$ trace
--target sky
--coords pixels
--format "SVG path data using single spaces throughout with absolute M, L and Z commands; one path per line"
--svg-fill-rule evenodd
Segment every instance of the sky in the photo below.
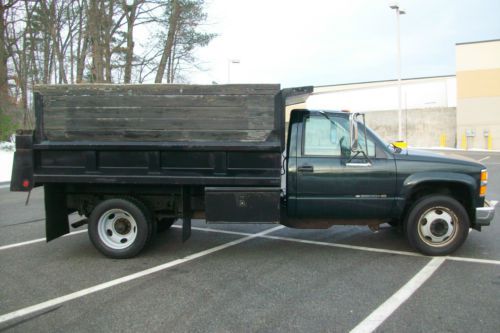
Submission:
M 395 79 L 397 75 L 397 32 L 395 11 L 388 8 L 395 1 L 381 0 L 220 0 L 207 0 L 208 21 L 203 29 L 219 34 L 208 46 L 197 51 L 197 56 L 204 70 L 191 72 L 188 76 L 190 83 L 205 84 L 216 82 L 220 84 L 228 83 L 228 71 L 230 83 L 279 83 L 284 87 L 311 85 L 315 86 L 348 83 Z M 401 42 L 402 78 L 408 78 L 446 75 L 455 74 L 455 43 L 495 39 L 500 39 L 500 0 L 399 0 L 399 6 L 407 12 L 401 16 Z M 238 64 L 227 64 L 233 59 L 239 60 Z

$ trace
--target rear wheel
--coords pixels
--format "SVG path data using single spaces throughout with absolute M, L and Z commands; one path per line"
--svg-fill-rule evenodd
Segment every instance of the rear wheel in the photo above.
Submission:
M 409 242 L 412 246 L 424 254 L 436 256 L 443 255 L 447 255 L 453 252 L 463 244 L 467 237 L 470 223 L 468 215 L 464 207 L 457 201 L 451 197 L 440 195 L 431 195 L 420 199 L 413 205 L 408 216 L 406 227 L 406 231 Z
M 153 232 L 153 227 L 149 212 L 144 207 L 141 203 L 135 200 L 126 198 L 128 199 L 108 199 L 98 204 L 90 214 L 88 230 L 90 239 L 96 248 L 105 255 L 112 258 L 129 258 L 138 254 L 147 244 L 150 239 Z

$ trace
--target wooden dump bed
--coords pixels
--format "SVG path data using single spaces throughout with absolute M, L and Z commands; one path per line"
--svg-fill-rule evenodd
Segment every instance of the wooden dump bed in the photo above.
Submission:
M 37 122 L 34 137 L 24 136 L 28 149 L 32 139 L 34 162 L 34 181 L 38 184 L 56 183 L 77 184 L 119 184 L 182 185 L 280 186 L 281 154 L 284 148 L 284 100 L 279 85 L 260 84 L 246 85 L 165 85 L 161 84 L 133 85 L 44 85 L 35 87 L 35 110 Z
M 37 129 L 39 141 L 83 141 L 120 142 L 124 141 L 143 142 L 212 142 L 227 143 L 250 142 L 254 143 L 280 141 L 279 135 L 282 109 L 279 105 L 280 84 L 224 85 L 192 85 L 148 84 L 141 85 L 83 84 L 81 85 L 40 85 L 35 88 L 35 106 L 37 114 Z

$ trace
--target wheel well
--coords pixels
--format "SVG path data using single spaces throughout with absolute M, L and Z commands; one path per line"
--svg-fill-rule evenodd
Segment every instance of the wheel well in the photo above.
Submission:
M 467 185 L 454 182 L 430 182 L 417 185 L 411 192 L 411 193 L 407 198 L 402 216 L 405 220 L 411 206 L 418 200 L 423 197 L 434 194 L 441 195 L 446 195 L 451 197 L 458 201 L 466 210 L 469 216 L 471 223 L 474 219 L 474 210 L 472 200 L 472 194 Z

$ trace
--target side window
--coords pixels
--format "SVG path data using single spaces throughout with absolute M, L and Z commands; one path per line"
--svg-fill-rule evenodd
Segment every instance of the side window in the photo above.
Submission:
M 341 154 L 349 144 L 348 120 L 344 118 L 331 116 L 330 120 L 322 116 L 311 116 L 306 119 L 305 123 L 304 154 L 306 155 L 321 156 L 340 156 Z

